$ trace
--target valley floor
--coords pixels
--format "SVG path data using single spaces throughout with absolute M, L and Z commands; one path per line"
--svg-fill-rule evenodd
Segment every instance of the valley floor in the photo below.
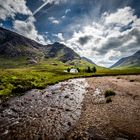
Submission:
M 87 78 L 87 79 L 89 86 L 83 102 L 82 114 L 74 129 L 73 129 L 67 133 L 67 138 L 70 139 L 95 139 L 95 140 L 99 139 L 120 140 L 131 140 L 135 139 L 136 140 L 140 139 L 140 75 L 138 76 L 123 76 L 105 77 L 91 78 Z M 106 100 L 104 96 L 105 91 L 110 89 L 116 92 L 116 95 L 113 97 L 111 97 L 112 102 L 106 104 Z
M 140 139 L 140 75 L 134 76 L 112 76 L 104 77 L 82 78 L 70 80 L 51 86 L 43 90 L 32 90 L 28 92 L 24 95 L 20 97 L 15 97 L 11 99 L 5 103 L 0 105 L 0 140 L 11 140 L 18 139 L 16 140 L 28 139 L 32 140 L 33 139 L 51 140 L 56 139 L 79 140 L 88 139 L 86 140 L 94 139 L 125 140 L 130 139 L 135 140 Z M 105 92 L 108 90 L 114 91 L 117 95 L 105 98 Z M 108 99 L 109 103 L 106 103 Z

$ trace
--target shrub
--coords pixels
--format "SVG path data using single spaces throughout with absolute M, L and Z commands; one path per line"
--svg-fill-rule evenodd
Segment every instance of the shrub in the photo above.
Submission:
M 87 70 L 86 71 L 87 73 L 91 73 L 92 71 L 90 67 L 88 66 Z
M 77 71 L 80 72 L 80 70 L 81 69 L 77 68 Z
M 107 90 L 105 93 L 105 98 L 111 96 L 115 96 L 117 94 L 115 92 L 111 90 Z
M 70 72 L 70 68 L 67 68 L 67 72 L 69 73 Z
M 92 70 L 93 73 L 96 73 L 97 70 L 96 67 L 93 67 Z

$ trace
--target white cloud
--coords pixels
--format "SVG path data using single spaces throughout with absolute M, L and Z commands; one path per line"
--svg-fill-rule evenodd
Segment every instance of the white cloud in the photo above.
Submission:
M 49 17 L 48 19 L 51 23 L 55 24 L 59 24 L 60 22 L 60 21 L 53 17 Z
M 33 17 L 29 17 L 27 21 L 15 20 L 13 23 L 13 28 L 19 33 L 27 37 L 39 42 L 43 44 L 47 44 L 50 43 L 49 40 L 47 40 L 44 36 L 40 35 L 36 29 L 35 24 L 34 26 L 35 18 Z
M 135 16 L 134 14 L 134 10 L 130 7 L 124 7 L 126 8 L 118 9 L 119 10 L 115 13 L 113 13 L 109 15 L 108 13 L 105 18 L 105 23 L 108 24 L 116 24 L 123 25 L 127 25 L 131 22 L 136 20 L 137 18 L 136 14 Z
M 82 56 L 84 56 L 90 58 L 96 63 L 100 65 L 109 66 L 113 64 L 115 62 L 122 57 L 124 57 L 131 54 L 140 49 L 140 18 L 139 18 L 135 15 L 134 14 L 134 10 L 130 7 L 123 7 L 125 8 L 118 9 L 116 12 L 112 13 L 104 13 L 98 22 L 87 23 L 86 25 L 82 26 L 80 30 L 76 31 L 74 31 L 72 36 L 70 39 L 66 40 L 66 45 L 67 45 L 73 49 Z M 83 21 L 84 23 L 84 18 Z M 74 26 L 73 24 L 72 27 Z
M 1 28 L 3 25 L 1 22 L 0 24 Z
M 0 3 L 0 19 L 5 20 L 6 20 L 6 18 L 10 17 L 14 18 L 17 13 L 25 15 L 30 15 L 32 14 L 28 7 L 26 5 L 26 0 L 1 0 Z
M 65 19 L 67 17 L 65 15 L 61 17 L 61 19 Z
M 59 34 L 54 34 L 53 36 L 58 38 L 60 42 L 61 41 L 64 41 L 64 38 L 62 33 L 57 33 Z
M 16 15 L 17 14 L 21 14 L 29 16 L 27 17 L 29 18 L 25 21 L 19 20 L 14 20 L 13 23 L 13 27 L 15 30 L 17 32 L 27 37 L 39 42 L 43 44 L 47 44 L 51 42 L 47 39 L 47 37 L 43 35 L 41 35 L 39 34 L 34 24 L 35 20 L 36 21 L 34 17 L 33 18 L 33 14 L 30 10 L 26 5 L 27 0 L 1 0 L 0 3 L 0 19 L 5 20 L 9 17 L 10 17 L 14 19 Z M 3 25 L 1 24 L 0 24 L 1 27 Z M 54 22 L 56 22 L 55 20 Z
M 70 11 L 71 13 L 71 9 L 66 9 L 65 14 L 65 15 L 69 13 Z
M 68 13 L 71 12 L 71 9 L 66 9 L 64 14 L 61 18 L 62 20 L 65 19 Z

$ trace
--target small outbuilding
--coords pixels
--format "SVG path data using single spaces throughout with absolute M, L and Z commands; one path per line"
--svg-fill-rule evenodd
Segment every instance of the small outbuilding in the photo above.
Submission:
M 73 68 L 71 70 L 70 68 L 70 73 L 78 73 L 78 70 Z

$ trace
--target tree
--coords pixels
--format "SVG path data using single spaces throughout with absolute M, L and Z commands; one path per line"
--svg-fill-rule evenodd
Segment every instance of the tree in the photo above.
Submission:
M 67 68 L 67 72 L 69 73 L 70 72 L 70 68 Z
M 88 65 L 87 72 L 90 73 L 91 71 L 91 69 Z
M 77 68 L 77 71 L 80 72 L 80 70 L 81 69 Z
M 96 67 L 93 67 L 92 70 L 93 73 L 96 73 L 97 70 Z

